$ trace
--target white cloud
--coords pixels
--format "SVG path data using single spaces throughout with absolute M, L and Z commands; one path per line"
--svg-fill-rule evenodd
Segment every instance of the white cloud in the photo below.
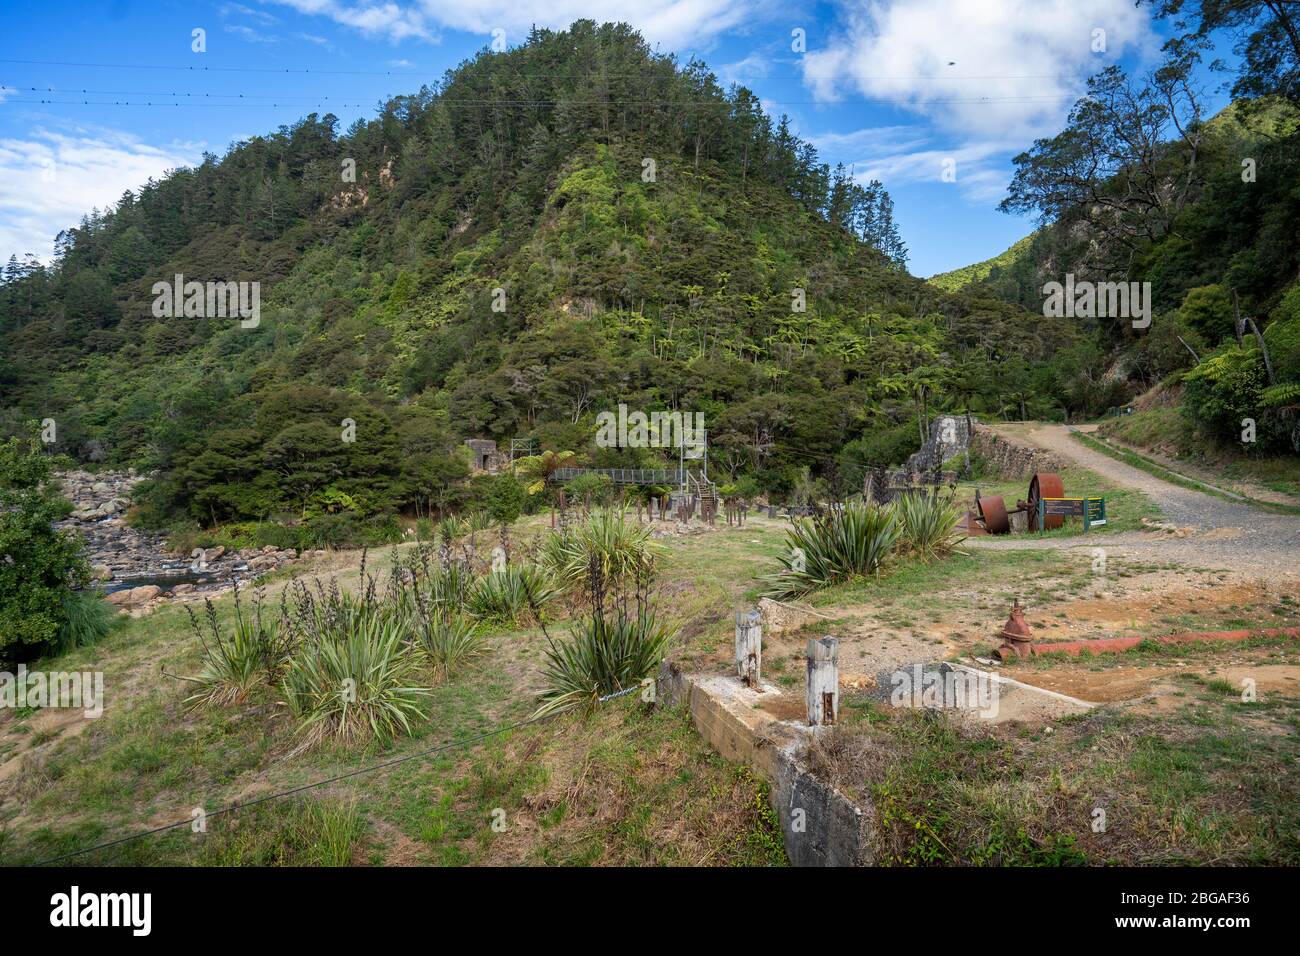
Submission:
M 227 3 L 222 6 L 219 11 L 222 17 L 237 15 L 246 16 L 264 24 L 272 24 L 278 22 L 276 18 L 265 11 L 254 9 L 238 3 Z
M 347 2 L 347 0 L 270 0 L 290 7 L 303 14 L 324 16 L 338 23 L 355 29 L 367 37 L 388 39 L 393 42 L 409 39 L 432 39 L 422 11 L 411 5 L 404 6 L 394 3 Z
M 755 85 L 753 80 L 765 78 L 770 74 L 774 61 L 773 57 L 756 51 L 736 62 L 720 64 L 712 69 L 720 82 L 725 88 L 733 83 L 751 88 Z
M 904 153 L 921 149 L 930 141 L 930 134 L 918 125 L 896 125 L 865 128 L 846 132 L 835 132 L 807 136 L 820 152 L 839 156 L 874 156 Z
M 1083 91 L 1085 78 L 1124 54 L 1154 45 L 1148 10 L 1135 6 L 1133 0 L 853 0 L 845 6 L 843 30 L 825 49 L 809 49 L 803 64 L 805 79 L 821 100 L 838 100 L 855 93 L 882 100 L 932 118 L 943 127 L 962 134 L 1024 140 L 1058 126 L 1071 105 Z M 1105 30 L 1105 52 L 1093 52 L 1094 30 Z
M 824 48 L 811 48 L 802 62 L 805 82 L 823 102 L 850 102 L 862 95 L 920 115 L 922 123 L 812 137 L 820 152 L 852 166 L 858 181 L 880 180 L 889 188 L 934 182 L 956 190 L 965 200 L 983 206 L 1003 197 L 1011 172 L 1010 159 L 1034 138 L 1059 132 L 1071 106 L 1083 94 L 1087 77 L 1128 54 L 1150 55 L 1157 46 L 1147 11 L 1128 0 L 849 0 L 843 8 L 843 27 Z M 1094 52 L 1095 30 L 1105 30 L 1104 51 Z M 950 183 L 944 180 L 945 163 L 956 176 Z
M 252 28 L 242 25 L 226 24 L 224 28 L 226 32 L 236 35 L 249 42 L 258 43 L 273 44 L 278 42 L 278 37 L 272 34 L 264 34 Z
M 574 19 L 587 18 L 598 22 L 625 21 L 637 28 L 652 43 L 659 42 L 671 48 L 706 41 L 722 32 L 747 23 L 767 0 L 413 0 L 407 3 L 372 3 L 365 0 L 271 0 L 291 7 L 301 13 L 324 16 L 369 35 L 396 41 L 411 38 L 430 38 L 432 28 L 439 27 L 482 34 L 486 42 L 493 29 L 505 29 L 507 42 L 513 44 L 522 40 L 532 25 L 556 29 L 567 27 Z
M 982 204 L 1000 199 L 1005 192 L 1007 173 L 1003 161 L 1006 155 L 1006 145 L 1001 141 L 971 141 L 951 149 L 931 148 L 873 156 L 855 167 L 856 178 L 864 182 L 876 179 L 894 186 L 924 182 L 945 183 L 945 172 L 950 173 L 952 183 L 968 199 Z
M 79 127 L 66 132 L 36 129 L 25 138 L 0 138 L 0 261 L 6 261 L 11 254 L 34 253 L 47 262 L 52 254 L 54 237 L 59 231 L 76 225 L 93 207 L 102 210 L 115 204 L 127 189 L 136 190 L 151 177 L 157 178 L 170 169 L 199 162 L 203 144 L 175 143 L 159 148 L 141 142 L 127 134 L 98 128 Z

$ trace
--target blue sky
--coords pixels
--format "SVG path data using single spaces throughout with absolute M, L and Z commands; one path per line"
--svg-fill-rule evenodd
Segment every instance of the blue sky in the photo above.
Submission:
M 828 4 L 755 0 L 261 0 L 236 2 L 7 2 L 6 24 L 0 40 L 0 259 L 30 251 L 47 259 L 54 234 L 94 207 L 104 208 L 151 176 L 313 112 L 335 112 L 345 127 L 390 94 L 412 92 L 491 43 L 496 29 L 509 45 L 522 41 L 531 23 L 559 29 L 578 17 L 629 21 L 662 51 L 703 58 L 722 80 L 750 86 L 773 115 L 788 114 L 800 135 L 816 144 L 824 162 L 845 162 L 863 179 L 880 178 L 891 194 L 914 274 L 925 276 L 995 255 L 1032 229 L 1033 223 L 997 212 L 1016 154 L 1038 137 L 1058 132 L 1088 75 L 1116 61 L 1137 72 L 1154 66 L 1162 38 L 1147 9 L 1129 0 L 848 0 Z M 205 30 L 205 52 L 194 52 L 193 30 Z

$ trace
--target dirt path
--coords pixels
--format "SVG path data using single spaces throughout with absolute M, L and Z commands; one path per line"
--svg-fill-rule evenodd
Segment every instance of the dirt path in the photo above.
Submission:
M 1181 538 L 1153 533 L 1135 532 L 1104 536 L 1087 543 L 1078 539 L 1033 539 L 1022 536 L 1014 538 L 976 539 L 979 547 L 1004 548 L 1092 548 L 1098 546 L 1147 560 L 1170 560 L 1187 565 L 1293 576 L 1300 575 L 1300 517 L 1271 514 L 1245 504 L 1237 503 L 1173 484 L 1089 448 L 1071 436 L 1069 426 L 1043 424 L 1027 432 L 1028 441 L 1122 485 L 1141 491 L 1153 500 L 1173 524 L 1194 529 L 1194 534 Z

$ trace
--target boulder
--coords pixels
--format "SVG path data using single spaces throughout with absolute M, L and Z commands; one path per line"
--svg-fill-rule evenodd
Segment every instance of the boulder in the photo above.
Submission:
M 162 593 L 162 589 L 155 585 L 146 585 L 122 590 L 107 595 L 107 599 L 109 603 L 122 607 L 133 607 L 145 604 L 159 597 Z
M 93 580 L 104 581 L 108 581 L 113 579 L 114 573 L 108 565 L 102 564 L 96 564 L 91 566 L 91 575 Z

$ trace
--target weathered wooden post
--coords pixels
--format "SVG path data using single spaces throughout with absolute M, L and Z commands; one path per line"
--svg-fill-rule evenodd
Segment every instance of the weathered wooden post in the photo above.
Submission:
M 761 688 L 761 614 L 757 608 L 737 608 L 735 615 L 735 654 L 738 676 L 742 683 L 755 689 Z
M 807 645 L 807 711 L 809 724 L 814 726 L 834 724 L 838 713 L 838 639 L 830 636 L 821 639 L 809 638 Z

